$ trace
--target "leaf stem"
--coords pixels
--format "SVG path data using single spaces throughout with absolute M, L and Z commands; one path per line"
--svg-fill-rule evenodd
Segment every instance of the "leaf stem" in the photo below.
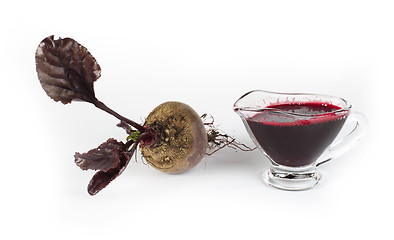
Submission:
M 108 107 L 102 102 L 100 101 L 96 98 L 93 99 L 95 100 L 91 102 L 98 108 L 112 115 L 118 119 L 127 123 L 142 133 L 146 131 L 146 128 L 143 126 L 129 119 L 124 117 Z

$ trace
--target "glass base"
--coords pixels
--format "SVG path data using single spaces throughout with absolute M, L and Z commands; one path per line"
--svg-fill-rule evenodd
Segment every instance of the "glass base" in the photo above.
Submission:
M 280 189 L 285 190 L 295 191 L 306 190 L 312 188 L 318 184 L 321 178 L 321 174 L 317 171 L 315 166 L 311 166 L 299 168 L 279 166 L 273 166 L 268 170 L 263 172 L 262 177 L 263 181 L 270 186 Z

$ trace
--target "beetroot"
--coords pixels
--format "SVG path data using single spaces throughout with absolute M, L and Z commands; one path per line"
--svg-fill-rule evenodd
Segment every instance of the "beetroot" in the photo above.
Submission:
M 141 125 L 129 119 L 124 117 L 108 107 L 96 98 L 93 84 L 101 75 L 101 69 L 97 62 L 87 49 L 71 38 L 60 38 L 55 41 L 53 36 L 49 36 L 40 43 L 35 54 L 36 68 L 41 85 L 49 97 L 64 104 L 68 104 L 75 100 L 85 101 L 112 115 L 122 121 L 117 125 L 125 130 L 128 135 L 125 143 L 111 138 L 96 148 L 84 153 L 75 153 L 75 163 L 83 170 L 93 170 L 97 171 L 88 185 L 89 194 L 94 195 L 103 189 L 113 180 L 122 173 L 127 166 L 138 145 L 145 160 L 156 169 L 167 173 L 174 174 L 182 173 L 196 166 L 207 153 L 209 155 L 225 146 L 246 150 L 253 150 L 243 145 L 238 143 L 228 135 L 220 133 L 213 125 L 213 121 L 209 123 L 203 123 L 202 119 L 206 119 L 206 113 L 201 117 L 189 106 L 180 102 L 165 102 L 154 109 L 146 119 L 145 123 Z M 209 154 L 206 149 L 211 150 Z
M 165 102 L 154 109 L 147 118 L 144 125 L 145 127 L 154 129 L 156 133 L 156 140 L 150 144 L 141 143 L 140 146 L 142 154 L 148 163 L 155 168 L 164 172 L 173 174 L 185 172 L 198 164 L 204 156 L 208 146 L 207 135 L 202 121 L 200 117 L 192 108 L 185 104 L 180 102 Z

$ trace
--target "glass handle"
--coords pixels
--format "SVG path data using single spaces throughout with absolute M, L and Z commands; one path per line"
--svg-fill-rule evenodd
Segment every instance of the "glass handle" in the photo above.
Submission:
M 366 117 L 362 114 L 357 112 L 351 112 L 346 121 L 344 125 L 350 124 L 354 124 L 354 126 L 350 132 L 346 136 L 330 145 L 322 155 L 317 161 L 316 166 L 318 166 L 327 162 L 334 158 L 339 156 L 343 154 L 352 148 L 362 137 L 365 133 L 368 125 Z

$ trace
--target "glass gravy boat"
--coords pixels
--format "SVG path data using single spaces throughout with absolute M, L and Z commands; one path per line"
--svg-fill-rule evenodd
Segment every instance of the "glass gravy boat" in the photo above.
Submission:
M 342 98 L 325 95 L 294 93 L 278 93 L 259 90 L 255 90 L 245 94 L 234 103 L 234 111 L 239 114 L 251 138 L 256 145 L 271 162 L 271 167 L 261 175 L 264 182 L 273 187 L 286 190 L 304 190 L 312 188 L 319 183 L 321 176 L 316 167 L 349 150 L 362 136 L 366 129 L 366 120 L 364 116 L 351 110 L 351 104 Z M 336 139 L 345 123 L 353 126 L 349 132 L 340 139 Z

